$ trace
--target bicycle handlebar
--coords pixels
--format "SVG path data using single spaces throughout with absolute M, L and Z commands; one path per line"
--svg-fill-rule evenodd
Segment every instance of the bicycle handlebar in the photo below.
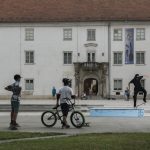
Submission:
M 71 99 L 66 99 L 69 101 L 70 105 L 74 106 L 75 105 L 75 95 L 74 95 L 71 97 L 74 101 L 74 102 L 71 102 Z M 57 105 L 52 108 L 52 109 L 56 109 L 61 105 Z

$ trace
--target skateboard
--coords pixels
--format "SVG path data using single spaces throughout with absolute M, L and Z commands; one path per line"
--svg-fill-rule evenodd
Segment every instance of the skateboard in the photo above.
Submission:
M 85 122 L 84 125 L 85 127 L 89 127 L 90 126 L 90 122 Z
M 144 104 L 147 104 L 144 102 L 136 106 L 136 108 Z

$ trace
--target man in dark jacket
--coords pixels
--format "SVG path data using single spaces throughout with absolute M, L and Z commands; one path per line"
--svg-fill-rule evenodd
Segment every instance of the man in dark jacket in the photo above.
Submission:
M 139 91 L 140 93 L 140 91 L 144 93 L 143 101 L 146 103 L 146 98 L 147 92 L 144 88 L 143 86 L 142 88 L 141 82 L 141 78 L 142 80 L 143 76 L 139 76 L 139 74 L 136 74 L 134 78 L 129 82 L 129 88 L 130 90 L 130 85 L 131 83 L 134 84 L 134 97 L 133 95 L 134 103 L 134 107 L 136 107 L 137 95 Z

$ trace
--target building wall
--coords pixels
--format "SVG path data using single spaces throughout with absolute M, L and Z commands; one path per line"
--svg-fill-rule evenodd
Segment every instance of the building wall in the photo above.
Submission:
M 150 93 L 150 67 L 149 69 L 150 63 L 150 58 L 149 60 L 150 52 L 150 28 L 149 24 L 140 24 L 142 23 L 130 24 L 125 23 L 119 24 L 116 23 L 111 26 L 111 65 L 110 70 L 111 74 L 110 77 L 111 85 L 110 87 L 111 95 L 116 95 L 116 91 L 117 93 L 118 91 L 114 90 L 114 79 L 122 79 L 123 83 L 123 86 L 121 91 L 119 91 L 122 96 L 123 94 L 124 96 L 124 91 L 128 85 L 129 81 L 134 77 L 134 75 L 138 73 L 140 75 L 147 75 L 142 79 L 145 79 L 145 87 L 149 95 Z M 127 29 L 128 28 L 133 28 L 134 30 L 134 64 L 125 64 L 125 29 Z M 116 51 L 121 51 L 123 54 L 123 64 L 121 65 L 114 65 L 113 62 L 113 53 Z M 145 64 L 137 65 L 136 62 L 136 51 L 145 51 Z M 121 28 L 123 32 L 123 40 L 121 41 L 114 41 L 113 38 L 113 33 L 114 29 L 118 29 L 116 28 Z M 145 28 L 145 40 L 139 41 L 136 40 L 136 28 Z M 131 86 L 131 94 L 133 94 L 133 90 L 134 86 L 132 84 Z
M 51 95 L 51 91 L 53 86 L 55 86 L 57 90 L 62 86 L 62 78 L 67 77 L 72 79 L 72 87 L 75 94 L 75 77 L 74 64 L 68 65 L 63 65 L 63 51 L 72 51 L 73 55 L 73 62 L 87 62 L 87 51 L 96 51 L 96 62 L 102 63 L 103 62 L 110 62 L 110 71 L 108 75 L 110 80 L 107 81 L 108 87 L 107 92 L 109 97 L 109 91 L 111 96 L 115 96 L 118 91 L 114 90 L 114 79 L 122 79 L 123 85 L 120 95 L 124 95 L 124 91 L 127 86 L 129 81 L 133 78 L 136 73 L 148 75 L 144 77 L 145 81 L 145 87 L 149 95 L 150 92 L 150 73 L 150 68 L 149 70 L 150 62 L 149 58 L 150 54 L 149 46 L 150 48 L 150 27 L 148 23 L 132 23 L 128 24 L 123 22 L 121 23 L 114 22 L 116 23 L 110 25 L 110 29 L 111 33 L 109 34 L 109 27 L 107 23 L 59 23 L 51 24 L 53 23 L 41 24 L 36 23 L 30 24 L 0 24 L 0 61 L 1 59 L 0 67 L 1 71 L 0 88 L 0 95 L 6 95 L 10 92 L 4 90 L 4 87 L 14 82 L 13 78 L 14 74 L 18 73 L 23 76 L 21 84 L 22 84 L 23 94 L 29 94 L 25 90 L 25 79 L 34 79 L 34 90 L 32 93 L 33 95 L 42 96 L 47 96 Z M 134 27 L 134 64 L 125 64 L 125 29 Z M 35 63 L 32 65 L 25 64 L 25 50 L 33 50 L 35 54 Z M 113 53 L 116 51 L 121 51 L 123 54 L 123 65 L 113 65 Z M 145 65 L 138 65 L 135 63 L 136 59 L 135 51 L 145 51 Z M 25 28 L 29 27 L 34 28 L 34 41 L 25 41 Z M 122 28 L 123 33 L 123 37 L 122 41 L 113 41 L 113 31 L 117 28 Z M 63 28 L 72 28 L 72 41 L 63 41 Z M 145 41 L 136 41 L 136 28 L 145 28 Z M 87 29 L 96 29 L 96 41 L 87 41 Z M 110 35 L 111 40 L 109 44 L 108 40 L 108 35 Z M 133 94 L 133 85 L 131 88 Z M 110 52 L 110 59 L 108 57 Z
M 9 94 L 4 89 L 5 86 L 9 84 L 13 81 L 13 75 L 17 73 L 20 73 L 20 29 L 17 27 L 0 27 L 0 63 L 1 61 L 0 66 L 1 73 L 0 78 L 1 76 L 0 83 L 0 95 Z
M 75 93 L 75 79 L 74 64 L 68 65 L 63 65 L 63 51 L 72 51 L 73 57 L 73 62 L 87 62 L 87 51 L 94 50 L 96 51 L 96 62 L 108 62 L 107 37 L 107 26 L 103 24 L 79 23 L 81 24 L 62 24 L 58 23 L 59 24 L 0 24 L 0 41 L 1 49 L 0 47 L 1 55 L 0 54 L 1 60 L 0 68 L 4 71 L 1 73 L 0 88 L 0 95 L 7 95 L 9 91 L 5 91 L 3 88 L 9 84 L 14 82 L 13 78 L 14 74 L 19 73 L 23 77 L 21 82 L 23 94 L 30 94 L 42 96 L 51 95 L 51 91 L 53 86 L 55 86 L 57 90 L 62 86 L 62 78 L 67 77 L 72 79 L 72 87 Z M 35 57 L 35 62 L 33 65 L 29 64 L 25 64 L 25 50 L 33 50 Z M 34 41 L 25 41 L 25 28 L 29 28 L 27 27 L 34 28 Z M 63 28 L 72 28 L 72 41 L 63 41 Z M 29 92 L 25 91 L 25 79 L 34 79 L 34 92 Z M 87 29 L 96 29 L 96 41 L 87 41 Z M 84 46 L 89 43 L 94 43 L 98 46 Z M 101 54 L 104 53 L 104 56 Z

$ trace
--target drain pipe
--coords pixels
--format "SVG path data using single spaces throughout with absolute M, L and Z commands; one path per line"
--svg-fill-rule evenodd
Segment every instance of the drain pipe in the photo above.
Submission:
M 110 101 L 111 97 L 111 24 L 109 21 L 108 26 L 108 64 L 109 62 L 108 67 L 108 98 Z
M 19 72 L 22 77 L 22 65 L 21 67 L 22 59 L 22 46 L 21 39 L 22 35 L 21 26 L 21 22 L 19 26 L 20 30 L 20 40 L 19 44 L 20 54 L 19 58 L 20 56 L 19 61 L 20 65 L 19 63 L 20 66 L 19 67 Z

